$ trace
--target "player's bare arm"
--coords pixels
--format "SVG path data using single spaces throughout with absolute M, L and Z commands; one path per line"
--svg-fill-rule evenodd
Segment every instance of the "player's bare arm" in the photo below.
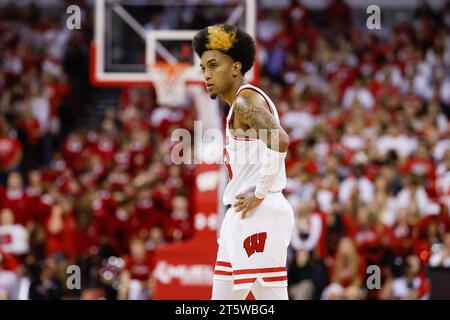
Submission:
M 260 95 L 253 91 L 243 89 L 237 98 L 233 106 L 235 113 L 235 119 L 239 122 L 238 127 L 241 128 L 249 128 L 254 130 L 258 134 L 258 138 L 262 139 L 266 143 L 267 147 L 275 151 L 282 152 L 286 152 L 289 144 L 289 136 L 275 120 L 274 116 L 271 114 L 265 101 Z M 263 132 L 262 136 L 259 135 Z
M 266 143 L 267 147 L 277 153 L 286 153 L 289 143 L 289 138 L 287 134 L 275 120 L 274 116 L 270 112 L 266 103 L 262 97 L 254 92 L 249 90 L 243 90 L 237 98 L 233 106 L 236 122 L 234 128 L 244 129 L 245 130 L 252 129 L 258 134 L 258 138 L 263 140 Z M 264 195 L 257 197 L 256 193 L 257 185 L 256 187 L 241 194 L 237 195 L 234 205 L 236 212 L 242 212 L 243 219 L 263 201 Z M 270 179 L 263 183 L 270 184 Z

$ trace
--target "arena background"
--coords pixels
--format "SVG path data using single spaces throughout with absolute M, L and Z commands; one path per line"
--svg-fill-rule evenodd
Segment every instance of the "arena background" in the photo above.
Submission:
M 450 150 L 449 130 L 450 82 L 450 1 L 274 1 L 92 1 L 0 1 L 0 299 L 209 299 L 216 251 L 216 235 L 224 210 L 219 197 L 227 177 L 222 164 L 210 164 L 223 156 L 217 141 L 192 139 L 183 155 L 192 163 L 174 164 L 171 154 L 178 142 L 171 139 L 174 130 L 183 128 L 194 134 L 195 120 L 203 122 L 200 134 L 222 127 L 228 110 L 224 104 L 209 99 L 201 85 L 200 68 L 187 70 L 197 62 L 190 47 L 190 34 L 177 31 L 196 30 L 217 22 L 233 21 L 257 37 L 257 63 L 248 80 L 259 86 L 274 100 L 291 141 L 287 162 L 288 185 L 285 192 L 296 212 L 296 227 L 288 255 L 289 295 L 293 299 L 450 299 Z M 367 7 L 377 4 L 381 11 L 380 29 L 369 30 Z M 379 287 L 369 287 L 373 282 L 369 266 L 379 267 Z M 154 31 L 167 31 L 160 40 L 147 35 Z M 80 8 L 79 27 L 74 16 Z

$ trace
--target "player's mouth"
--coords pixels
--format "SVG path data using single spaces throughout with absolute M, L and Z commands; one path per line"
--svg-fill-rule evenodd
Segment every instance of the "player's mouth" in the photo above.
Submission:
M 206 82 L 206 87 L 208 90 L 212 88 L 213 86 L 213 84 L 207 83 Z

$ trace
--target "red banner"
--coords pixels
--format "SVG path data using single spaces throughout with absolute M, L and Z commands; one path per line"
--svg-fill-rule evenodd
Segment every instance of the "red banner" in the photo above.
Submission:
M 157 264 L 155 270 L 156 285 L 154 299 L 174 300 L 183 299 L 211 299 L 212 280 L 217 249 L 217 228 L 219 223 L 218 218 L 218 198 L 220 175 L 220 164 L 199 164 L 196 169 L 196 182 L 194 188 L 195 227 L 196 231 L 195 237 L 189 241 L 166 245 L 159 248 L 156 253 Z

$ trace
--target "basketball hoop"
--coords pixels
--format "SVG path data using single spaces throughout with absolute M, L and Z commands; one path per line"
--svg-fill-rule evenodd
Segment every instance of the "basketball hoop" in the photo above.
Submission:
M 155 87 L 157 96 L 157 101 L 159 105 L 168 106 L 182 106 L 186 101 L 186 97 L 185 82 L 188 80 L 192 70 L 192 65 L 185 63 L 175 63 L 159 62 L 152 66 L 153 79 L 153 83 Z

